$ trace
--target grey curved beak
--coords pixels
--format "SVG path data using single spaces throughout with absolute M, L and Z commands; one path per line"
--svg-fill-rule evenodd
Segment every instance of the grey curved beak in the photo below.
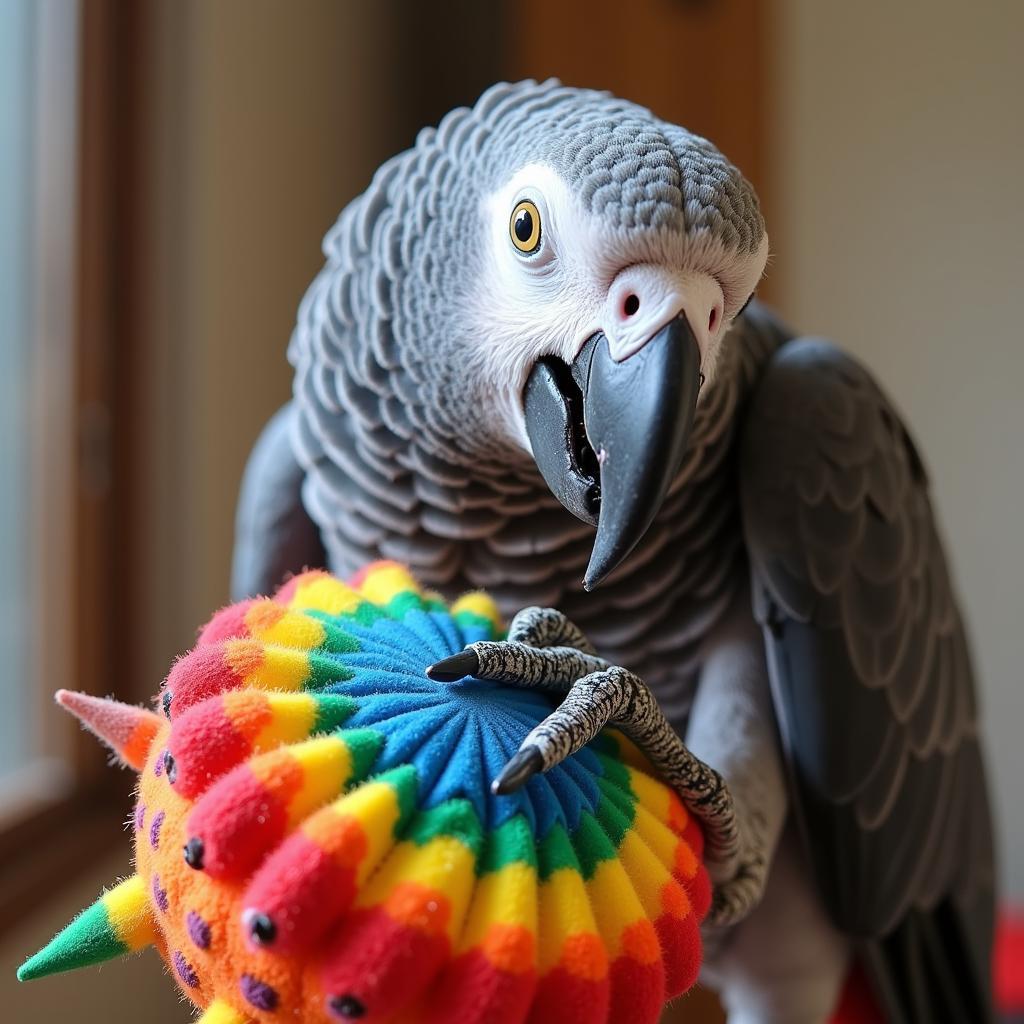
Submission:
M 626 557 L 645 534 L 665 498 L 686 451 L 700 387 L 700 350 L 693 332 L 682 313 L 667 324 L 636 353 L 618 364 L 611 357 L 606 337 L 600 333 L 588 340 L 570 366 L 553 357 L 539 361 L 530 373 L 524 395 L 526 426 L 538 467 L 556 498 L 579 518 L 598 527 L 584 582 L 585 589 L 592 590 Z

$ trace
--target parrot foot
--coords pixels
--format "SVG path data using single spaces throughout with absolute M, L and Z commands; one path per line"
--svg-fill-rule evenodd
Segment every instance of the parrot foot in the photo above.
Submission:
M 512 793 L 539 772 L 547 771 L 593 739 L 606 726 L 617 727 L 633 740 L 703 826 L 709 865 L 715 875 L 726 879 L 718 905 L 713 904 L 710 920 L 717 924 L 738 919 L 760 899 L 767 858 L 743 858 L 735 805 L 723 776 L 690 752 L 661 710 L 652 692 L 638 676 L 599 657 L 581 630 L 557 610 L 531 607 L 517 613 L 511 624 L 507 642 L 478 642 L 426 669 L 428 677 L 445 683 L 467 676 L 541 690 L 563 697 L 559 706 L 524 738 L 519 750 L 491 784 L 495 793 Z
M 752 826 L 743 830 L 744 836 L 752 840 L 739 856 L 738 865 L 726 880 L 714 882 L 711 906 L 705 920 L 706 925 L 716 928 L 724 928 L 742 921 L 761 901 L 767 880 L 768 860 L 766 845 L 758 840 L 764 831 L 759 815 L 756 821 L 744 820 Z

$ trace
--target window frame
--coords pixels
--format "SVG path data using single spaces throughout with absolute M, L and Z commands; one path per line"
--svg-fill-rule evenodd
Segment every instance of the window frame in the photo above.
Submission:
M 32 279 L 32 360 L 28 384 L 32 483 L 30 492 L 34 577 L 31 622 L 40 627 L 30 640 L 37 756 L 4 780 L 0 800 L 0 935 L 60 885 L 66 885 L 124 839 L 110 824 L 110 807 L 128 806 L 131 774 L 110 772 L 103 749 L 54 706 L 53 691 L 62 686 L 100 695 L 115 692 L 136 697 L 131 660 L 134 621 L 131 583 L 135 573 L 126 554 L 126 529 L 134 512 L 130 433 L 120 429 L 129 408 L 124 398 L 135 362 L 127 357 L 131 322 L 123 298 L 138 278 L 134 265 L 133 184 L 137 160 L 132 83 L 140 79 L 141 55 L 134 46 L 141 22 L 137 6 L 112 0 L 39 0 L 33 7 L 35 46 L 33 93 L 35 183 L 30 224 Z M 44 631 L 42 624 L 56 622 L 64 628 Z

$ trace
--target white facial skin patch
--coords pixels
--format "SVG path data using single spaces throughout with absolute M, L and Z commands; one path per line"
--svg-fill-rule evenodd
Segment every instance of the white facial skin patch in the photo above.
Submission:
M 547 165 L 526 165 L 483 203 L 483 222 L 488 236 L 479 285 L 473 307 L 479 344 L 473 353 L 475 368 L 494 383 L 498 409 L 512 436 L 529 451 L 520 395 L 535 361 L 552 353 L 570 364 L 587 340 L 599 331 L 606 335 L 613 359 L 621 361 L 636 353 L 675 316 L 685 314 L 701 350 L 703 374 L 712 382 L 718 348 L 731 323 L 763 273 L 768 251 L 767 236 L 752 255 L 725 251 L 721 244 L 700 236 L 690 240 L 676 232 L 611 227 L 583 207 L 559 175 Z M 513 242 L 512 214 L 526 200 L 540 219 L 540 243 L 535 251 L 525 255 Z

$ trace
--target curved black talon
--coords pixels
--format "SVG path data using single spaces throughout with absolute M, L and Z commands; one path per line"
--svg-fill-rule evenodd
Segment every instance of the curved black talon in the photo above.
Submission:
M 475 674 L 479 668 L 479 660 L 477 654 L 470 648 L 445 658 L 426 668 L 426 674 L 430 679 L 440 682 L 453 682 Z
M 542 753 L 538 747 L 532 744 L 517 752 L 507 763 L 493 782 L 491 788 L 493 793 L 497 795 L 506 795 L 514 792 L 521 788 L 529 779 L 543 770 L 544 765 Z
M 367 1011 L 364 1004 L 351 993 L 332 997 L 329 1001 L 330 1010 L 345 1019 L 358 1019 L 364 1017 Z

